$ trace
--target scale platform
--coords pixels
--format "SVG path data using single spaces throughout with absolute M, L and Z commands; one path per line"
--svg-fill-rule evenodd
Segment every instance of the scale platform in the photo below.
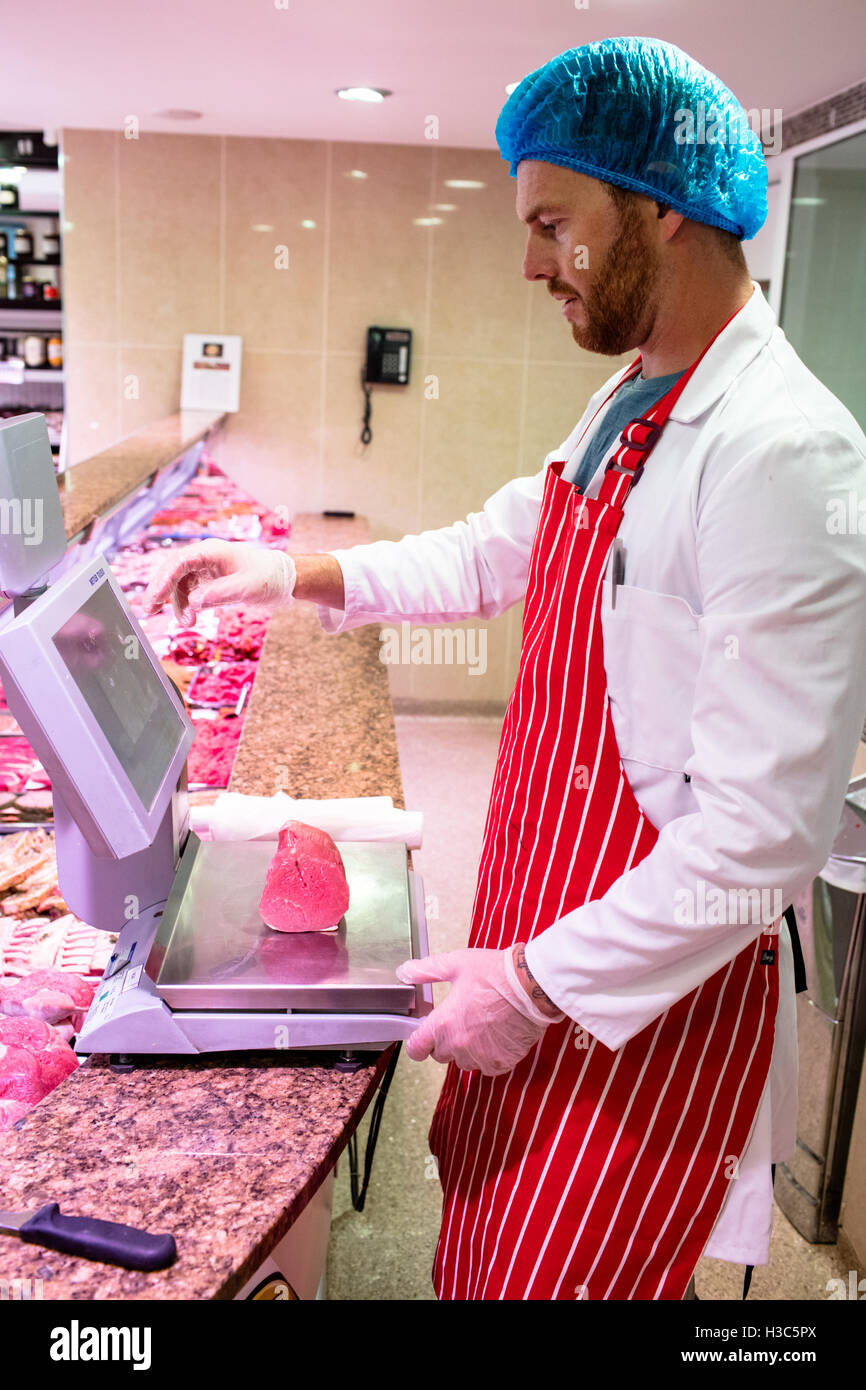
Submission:
M 433 1005 L 431 985 L 411 986 L 398 981 L 394 971 L 404 960 L 428 954 L 421 878 L 408 868 L 405 843 L 337 842 L 350 887 L 350 908 L 334 931 L 283 934 L 272 929 L 261 919 L 257 909 L 275 842 L 203 842 L 190 833 L 166 904 L 125 925 L 75 1046 L 79 1053 L 105 1052 L 133 1057 L 166 1053 L 281 1049 L 373 1051 L 408 1037 Z

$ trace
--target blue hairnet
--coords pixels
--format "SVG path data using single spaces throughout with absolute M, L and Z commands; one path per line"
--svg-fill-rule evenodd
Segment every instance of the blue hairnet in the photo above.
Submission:
M 653 197 L 687 217 L 724 229 L 748 240 L 763 226 L 767 213 L 767 169 L 759 136 L 749 127 L 744 109 L 722 81 L 675 46 L 654 38 L 611 38 L 564 51 L 520 82 L 501 111 L 495 131 L 500 151 L 514 177 L 520 160 L 529 159 L 560 165 Z

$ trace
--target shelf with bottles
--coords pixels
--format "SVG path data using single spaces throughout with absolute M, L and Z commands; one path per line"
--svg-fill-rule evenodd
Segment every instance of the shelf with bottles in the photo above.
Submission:
M 32 376 L 33 370 L 45 373 L 43 379 L 63 380 L 64 358 L 62 332 L 58 327 L 44 334 L 30 329 L 24 331 L 0 332 L 0 384 L 19 385 Z
M 66 396 L 63 348 L 62 177 L 56 131 L 0 131 L 0 416 L 36 411 L 45 414 L 57 471 L 65 471 L 67 450 Z
M 31 230 L 21 225 L 7 231 L 0 225 L 0 308 L 62 309 L 60 284 L 61 264 L 59 232 L 54 221 L 43 235 L 38 248 Z

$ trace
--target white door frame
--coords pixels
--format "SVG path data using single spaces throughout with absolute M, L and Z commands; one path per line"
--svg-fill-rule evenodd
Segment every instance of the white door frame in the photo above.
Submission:
M 767 161 L 769 180 L 770 184 L 780 184 L 780 215 L 776 225 L 773 243 L 770 281 L 769 302 L 778 321 L 780 316 L 784 287 L 788 233 L 795 161 L 802 156 L 828 145 L 840 142 L 866 131 L 866 118 L 836 129 L 792 147 Z

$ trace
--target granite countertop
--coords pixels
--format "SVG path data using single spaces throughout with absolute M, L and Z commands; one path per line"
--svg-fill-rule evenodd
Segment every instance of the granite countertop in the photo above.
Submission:
M 271 618 L 230 783 L 231 791 L 268 795 L 281 789 L 298 798 L 392 796 L 395 806 L 404 807 L 394 721 L 386 666 L 379 659 L 378 627 L 370 625 L 333 637 L 322 630 L 313 604 L 304 603 L 275 613 Z M 298 553 L 350 547 L 370 539 L 366 519 L 334 519 L 303 513 L 293 521 L 290 549 Z
M 198 410 L 184 410 L 141 429 L 96 455 L 75 465 L 59 476 L 58 481 L 67 537 L 71 539 L 137 489 L 153 475 L 220 426 L 225 419 L 225 412 Z
M 67 1214 L 103 1217 L 175 1234 L 180 1258 L 170 1270 L 148 1274 L 70 1257 L 0 1236 L 0 1280 L 41 1279 L 44 1299 L 231 1299 L 280 1239 L 328 1173 L 373 1096 L 391 1053 L 390 1049 L 354 1073 L 342 1074 L 318 1063 L 315 1054 L 231 1054 L 153 1061 L 129 1074 L 114 1075 L 103 1058 L 92 1058 L 0 1139 L 0 1208 L 28 1210 L 55 1199 Z M 386 666 L 379 661 L 375 626 L 336 636 L 323 634 L 311 604 L 276 613 L 269 626 L 230 785 L 232 790 L 268 795 L 279 786 L 300 797 L 391 795 L 396 806 L 404 804 Z M 298 551 L 335 548 L 368 540 L 367 522 L 301 515 L 292 528 L 291 549 Z

